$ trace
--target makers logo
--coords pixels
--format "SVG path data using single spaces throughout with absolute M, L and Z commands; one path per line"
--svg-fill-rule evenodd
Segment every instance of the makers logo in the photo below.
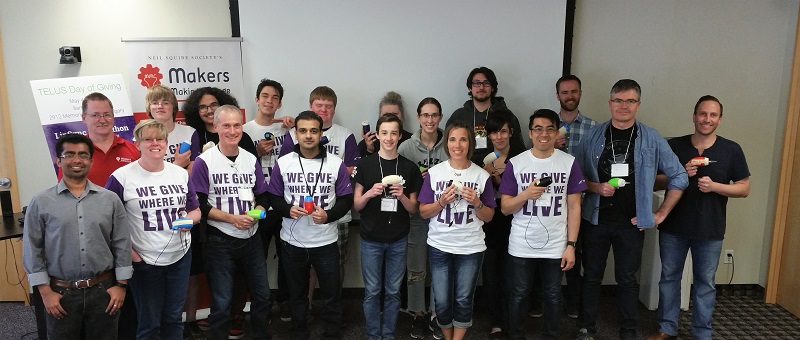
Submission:
M 160 85 L 163 76 L 160 72 L 159 67 L 155 67 L 151 64 L 148 64 L 144 67 L 140 67 L 140 72 L 137 77 L 141 80 L 141 85 L 149 89 L 155 85 Z

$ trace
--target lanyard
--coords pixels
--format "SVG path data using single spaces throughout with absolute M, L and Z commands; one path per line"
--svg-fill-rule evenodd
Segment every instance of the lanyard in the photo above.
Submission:
M 325 160 L 325 158 L 322 158 L 318 172 L 316 178 L 313 189 L 308 185 L 307 177 L 303 177 L 303 180 L 307 190 L 308 191 L 305 192 L 310 193 L 310 197 L 314 197 L 321 175 L 321 171 Z M 300 165 L 303 176 L 306 176 L 306 173 L 304 169 L 302 159 L 298 152 L 298 161 Z
M 477 129 L 476 128 L 476 117 L 475 119 L 476 114 L 476 110 L 473 102 L 473 130 Z M 485 129 L 485 125 L 488 120 L 488 114 L 491 109 L 491 105 L 489 108 L 487 108 L 484 120 L 484 131 Z
M 382 157 L 380 156 L 380 152 L 378 152 L 378 160 L 379 166 L 381 173 L 381 178 L 383 178 L 385 177 L 381 161 Z M 397 158 L 395 158 L 396 162 L 395 173 L 395 175 L 398 175 L 398 171 L 399 159 Z M 384 191 L 384 196 L 386 196 L 386 189 L 384 186 L 383 193 Z M 388 158 L 387 161 L 389 161 Z
M 635 129 L 635 124 L 632 128 L 628 143 L 626 147 L 625 154 L 624 154 L 621 162 L 620 163 L 617 159 L 617 155 L 614 149 L 613 129 L 611 125 L 609 125 L 609 131 L 611 142 L 611 148 L 613 159 L 614 164 L 618 164 L 623 163 L 627 160 L 627 157 L 632 139 L 633 134 L 636 132 Z

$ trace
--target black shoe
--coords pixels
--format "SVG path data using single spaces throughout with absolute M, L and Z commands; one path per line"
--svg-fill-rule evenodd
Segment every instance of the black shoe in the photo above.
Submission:
M 528 312 L 528 316 L 531 318 L 539 318 L 543 316 L 543 309 L 542 305 L 538 304 L 534 304 L 530 309 Z
M 428 326 L 424 316 L 415 316 L 412 321 L 411 328 L 410 336 L 414 339 L 424 339 L 426 331 L 425 330 Z
M 283 322 L 290 322 L 292 318 L 291 316 L 291 312 L 288 301 L 280 304 L 279 310 L 280 320 Z
M 498 332 L 491 333 L 488 335 L 488 339 L 506 339 L 505 335 L 502 331 L 498 331 Z
M 578 311 L 577 306 L 576 304 L 566 304 L 565 306 L 565 310 L 566 314 L 569 318 L 576 319 L 577 319 L 578 315 Z
M 432 333 L 433 338 L 437 340 L 443 339 L 444 337 L 443 333 L 437 322 L 435 317 L 433 318 L 431 318 L 431 319 L 428 326 Z
M 193 340 L 198 340 L 205 339 L 205 333 L 198 325 L 197 321 L 184 322 L 184 339 Z

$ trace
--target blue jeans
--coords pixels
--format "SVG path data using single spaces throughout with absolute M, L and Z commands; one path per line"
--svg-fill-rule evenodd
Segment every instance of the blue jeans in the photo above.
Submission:
M 533 284 L 534 273 L 537 268 L 543 290 L 544 304 L 544 329 L 539 339 L 558 339 L 559 333 L 560 313 L 562 304 L 561 281 L 562 276 L 561 259 L 533 258 L 523 258 L 507 255 L 507 273 L 509 292 L 508 302 L 509 320 L 509 339 L 526 339 L 524 331 L 524 322 L 529 304 L 527 300 Z
M 138 324 L 136 334 L 137 339 L 172 339 L 181 340 L 183 336 L 182 314 L 186 295 L 192 256 L 192 251 L 190 250 L 179 260 L 172 264 L 164 266 L 149 265 L 143 261 L 133 263 L 134 273 L 129 282 L 136 308 Z
M 659 306 L 657 314 L 657 319 L 661 332 L 677 336 L 680 313 L 680 298 L 681 280 L 687 253 L 691 249 L 693 280 L 691 292 L 692 306 L 692 333 L 696 339 L 711 339 L 713 330 L 711 321 L 716 299 L 715 277 L 722 248 L 723 240 L 695 240 L 664 232 L 659 232 L 659 244 L 662 268 L 659 286 Z
M 307 324 L 308 307 L 309 275 L 310 267 L 313 266 L 317 274 L 322 302 L 322 307 L 320 312 L 323 328 L 322 339 L 341 339 L 342 312 L 340 279 L 339 250 L 336 242 L 324 246 L 313 248 L 303 248 L 294 246 L 282 240 L 283 245 L 282 250 L 283 254 L 281 258 L 286 272 L 289 291 L 289 300 L 292 318 L 290 330 L 290 339 L 310 339 L 310 331 Z
M 639 285 L 636 276 L 641 264 L 644 236 L 643 232 L 634 227 L 612 227 L 604 225 L 593 225 L 586 220 L 582 220 L 581 228 L 583 247 L 583 258 L 584 274 L 582 288 L 582 302 L 577 323 L 579 328 L 586 328 L 591 335 L 596 333 L 596 323 L 601 286 L 606 266 L 608 254 L 612 247 L 614 252 L 615 277 L 617 284 L 617 304 L 620 335 L 637 331 L 639 323 L 638 305 L 639 293 Z
M 394 335 L 400 307 L 400 287 L 406 270 L 406 259 L 407 237 L 391 243 L 375 242 L 362 239 L 360 245 L 362 274 L 364 282 L 364 298 L 363 305 L 364 313 L 367 317 L 365 324 L 368 339 L 394 339 Z M 380 300 L 382 290 L 385 296 L 382 304 Z
M 233 296 L 234 278 L 237 272 L 245 276 L 251 300 L 250 316 L 253 333 L 252 339 L 270 339 L 269 326 L 269 315 L 271 307 L 270 294 L 265 257 L 261 240 L 256 236 L 245 239 L 234 238 L 217 232 L 210 232 L 206 244 L 206 272 L 211 295 L 211 309 L 209 317 L 210 328 L 209 333 L 211 339 L 227 339 L 230 326 L 230 308 Z
M 53 291 L 62 295 L 60 303 L 66 314 L 63 318 L 57 319 L 49 314 L 45 313 L 47 332 L 47 339 L 54 340 L 63 340 L 80 339 L 81 327 L 85 327 L 86 339 L 114 340 L 118 338 L 118 323 L 120 312 L 110 315 L 105 311 L 110 301 L 110 297 L 106 290 L 115 284 L 113 279 L 85 289 L 70 289 L 50 285 Z
M 469 328 L 472 324 L 472 319 L 475 291 L 477 284 L 478 276 L 483 260 L 483 252 L 463 255 L 447 253 L 428 245 L 431 271 L 431 283 L 434 296 L 437 321 L 441 328 Z

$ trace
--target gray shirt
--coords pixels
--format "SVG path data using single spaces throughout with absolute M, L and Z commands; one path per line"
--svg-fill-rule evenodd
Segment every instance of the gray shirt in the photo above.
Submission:
M 130 231 L 124 206 L 117 195 L 88 181 L 86 188 L 80 197 L 74 197 L 62 179 L 57 185 L 35 195 L 28 206 L 25 218 L 23 238 L 23 263 L 31 286 L 49 284 L 51 278 L 74 281 L 92 278 L 114 268 L 117 280 L 126 280 L 132 276 Z

